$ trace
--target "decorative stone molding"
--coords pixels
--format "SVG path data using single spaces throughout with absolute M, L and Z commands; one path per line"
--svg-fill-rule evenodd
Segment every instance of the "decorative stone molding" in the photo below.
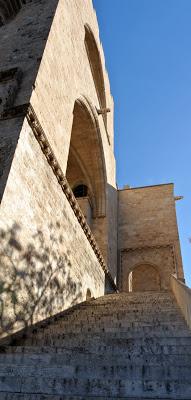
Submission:
M 133 251 L 145 249 L 159 248 L 164 247 L 162 248 L 168 247 L 172 247 L 170 248 L 174 249 L 174 245 L 171 243 L 169 243 L 167 244 L 152 245 L 142 246 L 137 247 L 123 248 L 119 251 L 122 252 L 124 252 Z
M 26 116 L 33 133 L 39 144 L 59 184 L 61 188 L 68 200 L 76 217 L 82 228 L 102 268 L 110 283 L 114 290 L 118 290 L 109 271 L 93 235 L 88 225 L 82 212 L 66 178 L 59 164 L 49 143 L 45 133 L 40 123 L 32 106 L 29 105 Z

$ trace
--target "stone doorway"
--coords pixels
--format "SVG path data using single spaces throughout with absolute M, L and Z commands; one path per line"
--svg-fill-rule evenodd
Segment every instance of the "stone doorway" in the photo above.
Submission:
M 157 268 L 151 265 L 147 264 L 141 264 L 137 266 L 130 272 L 128 280 L 129 286 L 129 292 L 146 291 L 160 291 L 161 289 L 160 276 L 158 271 Z

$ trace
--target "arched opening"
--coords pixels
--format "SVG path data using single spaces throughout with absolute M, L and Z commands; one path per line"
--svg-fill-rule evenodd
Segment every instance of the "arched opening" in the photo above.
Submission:
M 105 229 L 106 201 L 106 179 L 104 155 L 99 127 L 94 111 L 90 103 L 84 98 L 80 98 L 75 103 L 73 113 L 73 122 L 71 136 L 69 153 L 66 173 L 66 177 L 71 187 L 83 213 L 97 241 L 101 251 L 103 251 L 103 243 L 107 243 L 104 236 Z
M 86 300 L 90 300 L 92 296 L 91 293 L 90 289 L 88 287 L 86 294 Z
M 97 44 L 92 31 L 88 24 L 86 24 L 85 27 L 85 44 L 89 62 L 97 94 L 100 107 L 101 110 L 106 110 L 106 96 L 105 91 L 104 78 L 102 66 L 101 59 Z M 102 114 L 103 118 L 106 127 L 107 129 L 107 112 L 106 112 Z
M 73 192 L 76 198 L 87 197 L 88 195 L 88 187 L 86 185 L 80 184 L 82 185 L 77 185 L 73 190 Z
M 84 215 L 89 226 L 90 227 L 92 228 L 92 208 L 91 195 L 87 185 L 83 184 L 80 184 L 72 188 L 74 195 L 75 196 Z
M 160 291 L 161 287 L 160 278 L 159 272 L 158 272 L 157 268 L 152 265 L 146 264 L 142 264 L 137 266 L 129 273 L 128 281 L 129 287 L 129 292 L 144 291 Z

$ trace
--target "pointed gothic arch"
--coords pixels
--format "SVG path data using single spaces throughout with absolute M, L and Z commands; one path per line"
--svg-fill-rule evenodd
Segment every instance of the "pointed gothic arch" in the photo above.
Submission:
M 66 175 L 71 187 L 73 188 L 79 184 L 86 184 L 91 194 L 91 199 L 93 206 L 93 213 L 94 217 L 103 217 L 106 213 L 106 168 L 103 147 L 99 125 L 95 110 L 89 100 L 86 97 L 82 96 L 76 100 L 73 112 L 73 121 L 68 160 Z
M 102 65 L 99 49 L 93 33 L 89 25 L 85 23 L 85 44 L 89 62 L 96 90 L 99 103 L 101 109 L 105 109 L 107 108 L 106 99 L 106 94 L 105 90 L 104 77 Z M 107 113 L 103 113 L 103 119 L 106 127 L 107 129 Z
M 101 251 L 105 254 L 106 252 L 105 247 L 107 242 L 106 237 L 106 168 L 102 140 L 98 120 L 94 107 L 86 97 L 82 96 L 75 101 L 73 112 L 73 121 L 67 167 L 66 173 L 66 177 L 72 189 L 74 190 L 76 186 L 81 185 L 87 186 L 87 191 L 88 195 L 83 197 L 78 197 L 77 200 L 84 215 L 97 241 Z

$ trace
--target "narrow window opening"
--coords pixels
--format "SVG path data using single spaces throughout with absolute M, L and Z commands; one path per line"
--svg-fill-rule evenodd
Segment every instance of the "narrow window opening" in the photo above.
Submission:
M 77 198 L 83 197 L 87 197 L 88 195 L 88 187 L 85 185 L 82 184 L 77 186 L 73 189 L 74 196 Z

